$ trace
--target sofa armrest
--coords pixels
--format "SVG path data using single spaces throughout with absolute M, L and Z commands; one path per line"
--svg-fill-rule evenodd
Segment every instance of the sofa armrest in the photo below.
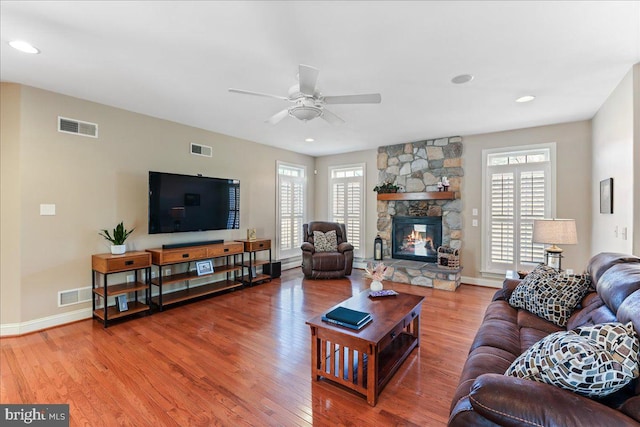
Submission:
M 498 425 L 507 426 L 533 425 L 540 426 L 559 426 L 576 427 L 589 425 L 638 426 L 637 422 L 618 411 L 590 399 L 560 388 L 551 385 L 499 374 L 483 374 L 477 378 L 472 387 L 469 397 L 473 410 L 483 417 Z
M 343 253 L 347 252 L 348 251 L 353 251 L 354 249 L 353 245 L 347 242 L 343 242 L 339 244 L 337 248 L 338 252 Z
M 517 286 L 521 281 L 520 279 L 514 279 L 506 278 L 503 283 L 503 287 L 496 292 L 492 300 L 492 301 L 501 300 L 508 301 L 510 298 L 512 293 Z
M 315 248 L 314 245 L 308 242 L 303 242 L 301 246 L 302 251 L 313 253 L 315 252 Z

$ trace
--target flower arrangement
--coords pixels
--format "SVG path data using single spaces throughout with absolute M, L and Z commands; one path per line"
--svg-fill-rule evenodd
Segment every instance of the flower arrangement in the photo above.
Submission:
M 365 270 L 365 277 L 371 279 L 375 281 L 381 282 L 384 278 L 384 274 L 387 268 L 382 262 L 381 262 L 372 267 L 371 264 Z
M 396 184 L 394 184 L 388 181 L 383 182 L 385 183 L 375 186 L 373 190 L 378 193 L 397 193 L 400 189 L 401 191 L 401 186 Z

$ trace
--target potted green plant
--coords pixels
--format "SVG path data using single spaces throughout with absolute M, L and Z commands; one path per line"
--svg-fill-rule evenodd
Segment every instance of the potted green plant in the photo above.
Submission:
M 126 251 L 126 247 L 125 242 L 127 237 L 136 229 L 126 230 L 122 221 L 112 230 L 111 234 L 108 230 L 104 229 L 98 234 L 111 243 L 111 253 L 115 255 L 120 254 L 124 254 Z
M 397 193 L 401 188 L 401 186 L 387 181 L 382 184 L 375 186 L 373 190 L 378 193 Z

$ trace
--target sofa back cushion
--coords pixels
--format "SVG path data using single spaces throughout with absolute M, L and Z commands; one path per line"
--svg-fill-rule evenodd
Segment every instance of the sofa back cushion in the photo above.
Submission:
M 640 263 L 640 258 L 632 255 L 608 252 L 603 252 L 592 257 L 589 262 L 587 268 L 587 273 L 591 276 L 592 282 L 592 286 L 595 288 L 601 277 L 604 273 L 614 265 L 618 264 L 635 263 Z

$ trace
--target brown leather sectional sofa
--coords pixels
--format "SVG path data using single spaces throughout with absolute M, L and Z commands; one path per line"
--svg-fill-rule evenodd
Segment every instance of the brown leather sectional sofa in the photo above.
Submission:
M 511 364 L 519 355 L 545 336 L 564 329 L 525 310 L 512 308 L 508 302 L 511 294 L 521 280 L 507 279 L 488 307 L 482 324 L 473 342 L 452 402 L 449 426 L 581 426 L 640 426 L 640 380 L 636 379 L 619 391 L 600 399 L 584 397 L 573 392 L 551 385 L 504 375 Z M 591 277 L 593 289 L 588 292 L 569 319 L 566 330 L 608 322 L 632 322 L 637 334 L 640 329 L 640 257 L 613 253 L 602 253 L 595 256 L 589 261 L 587 272 Z

